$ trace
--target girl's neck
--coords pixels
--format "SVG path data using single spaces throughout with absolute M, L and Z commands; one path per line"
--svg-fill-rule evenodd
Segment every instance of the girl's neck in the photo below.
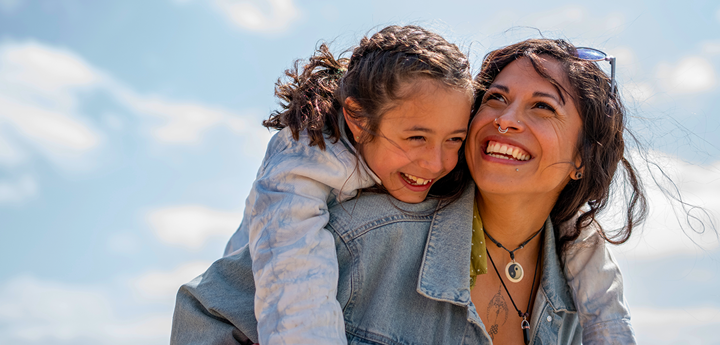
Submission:
M 485 194 L 478 191 L 476 195 L 478 210 L 482 219 L 483 226 L 495 239 L 506 247 L 513 249 L 538 231 L 544 224 L 551 211 L 556 200 L 541 202 L 537 196 L 527 195 L 509 195 Z

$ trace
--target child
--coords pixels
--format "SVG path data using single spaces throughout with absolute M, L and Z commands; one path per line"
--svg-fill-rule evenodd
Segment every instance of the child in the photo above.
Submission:
M 436 34 L 416 26 L 390 26 L 367 38 L 363 38 L 350 59 L 336 59 L 323 44 L 299 73 L 297 65 L 286 73 L 291 82 L 277 83 L 276 94 L 282 101 L 283 110 L 272 115 L 263 125 L 280 130 L 272 139 L 247 201 L 243 221 L 226 248 L 225 256 L 249 243 L 256 288 L 255 307 L 260 344 L 346 344 L 342 309 L 336 299 L 338 267 L 333 236 L 324 228 L 328 221 L 327 204 L 353 197 L 359 190 L 376 185 L 400 201 L 414 203 L 424 201 L 428 194 L 441 197 L 457 196 L 465 189 L 460 168 L 440 184 L 435 182 L 452 172 L 459 158 L 458 154 L 467 132 L 474 89 L 468 60 L 457 47 Z

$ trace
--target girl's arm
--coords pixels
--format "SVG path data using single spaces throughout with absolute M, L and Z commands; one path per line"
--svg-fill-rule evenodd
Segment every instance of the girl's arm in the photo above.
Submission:
M 597 231 L 599 226 L 594 222 L 584 230 L 562 257 L 565 263 L 565 273 L 573 295 L 579 315 L 579 319 L 583 329 L 582 341 L 584 345 L 601 344 L 637 344 L 631 323 L 629 309 L 623 294 L 623 281 L 621 272 L 605 241 Z M 575 224 L 576 219 L 572 219 L 563 225 Z
M 354 156 L 339 142 L 334 144 L 328 142 L 326 150 L 308 146 L 307 136 L 301 135 L 299 142 L 294 140 L 287 129 L 279 132 L 270 143 L 266 157 L 246 203 L 245 217 L 240 228 L 247 227 L 249 251 L 252 259 L 252 268 L 256 289 L 254 310 L 258 321 L 259 343 L 264 345 L 279 344 L 346 344 L 342 310 L 336 299 L 338 276 L 338 267 L 334 239 L 330 232 L 324 229 L 329 219 L 327 203 L 330 196 L 337 193 L 354 193 L 356 189 L 367 187 L 375 183 L 367 174 L 362 174 Z

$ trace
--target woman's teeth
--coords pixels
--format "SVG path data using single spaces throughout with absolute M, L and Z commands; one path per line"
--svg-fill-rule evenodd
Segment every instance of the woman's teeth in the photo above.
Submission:
M 401 174 L 407 182 L 413 185 L 419 185 L 417 186 L 426 185 L 432 182 L 432 180 L 428 180 L 418 177 L 404 173 L 401 173 Z
M 526 161 L 530 159 L 530 155 L 520 148 L 512 145 L 497 143 L 499 142 L 490 141 L 487 146 L 486 153 L 490 156 L 498 158 L 511 160 Z

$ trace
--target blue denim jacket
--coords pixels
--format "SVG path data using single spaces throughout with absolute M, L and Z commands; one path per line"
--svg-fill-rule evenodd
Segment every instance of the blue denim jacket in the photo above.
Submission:
M 337 299 L 342 307 L 348 344 L 491 344 L 490 339 L 470 299 L 469 281 L 471 221 L 474 191 L 471 187 L 460 200 L 441 208 L 434 199 L 417 204 L 400 203 L 389 196 L 367 193 L 359 198 L 331 207 L 328 228 L 333 235 L 339 264 L 339 279 Z M 212 344 L 257 341 L 256 322 L 253 311 L 254 285 L 252 279 L 251 261 L 247 249 L 241 249 L 231 256 L 216 261 L 204 274 L 182 287 L 177 296 L 171 344 Z M 555 251 L 553 231 L 545 231 L 542 276 L 531 319 L 531 338 L 533 344 L 579 344 L 583 335 L 571 290 Z M 612 308 L 603 312 L 609 324 L 627 318 L 627 309 Z M 602 342 L 607 331 L 592 332 L 597 338 L 585 338 L 584 343 Z M 578 305 L 590 302 L 581 293 Z M 575 269 L 580 273 L 585 272 L 579 263 Z M 622 340 L 609 338 L 616 343 L 626 343 Z M 584 276 L 583 280 L 593 280 L 592 276 Z M 548 221 L 548 230 L 552 230 L 552 224 Z

